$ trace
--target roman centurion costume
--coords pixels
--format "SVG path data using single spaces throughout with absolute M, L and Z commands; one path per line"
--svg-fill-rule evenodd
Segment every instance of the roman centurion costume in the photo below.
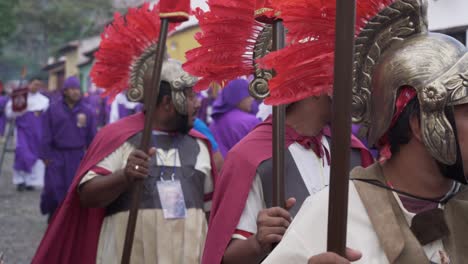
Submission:
M 143 190 L 131 259 L 131 263 L 198 263 L 203 249 L 207 226 L 205 213 L 209 209 L 216 171 L 212 161 L 209 142 L 200 134 L 192 130 L 188 134 L 153 131 L 151 141 L 157 149 L 157 154 L 151 159 L 150 174 L 143 184 Z M 145 113 L 139 113 L 123 119 L 104 128 L 98 133 L 83 159 L 65 200 L 53 218 L 32 262 L 34 263 L 119 263 L 121 259 L 130 205 L 130 188 L 105 208 L 86 208 L 80 205 L 79 193 L 80 187 L 97 177 L 105 177 L 125 167 L 128 156 L 138 146 L 144 125 Z M 148 3 L 141 7 L 129 9 L 125 16 L 116 15 L 112 24 L 108 26 L 102 36 L 102 40 L 91 75 L 95 83 L 100 87 L 106 87 L 107 94 L 113 96 L 129 87 L 128 96 L 132 101 L 143 101 L 151 80 L 154 58 L 160 27 L 160 14 L 158 5 L 151 9 Z M 184 116 L 189 116 L 193 110 L 188 107 L 188 99 L 184 90 L 195 85 L 196 79 L 182 70 L 181 63 L 173 60 L 165 60 L 162 65 L 161 88 L 165 82 L 166 89 L 170 89 L 172 100 L 177 112 Z M 173 30 L 177 24 L 172 24 L 168 30 Z
M 412 194 L 391 195 L 397 193 L 386 187 L 382 172 L 378 163 L 368 170 L 357 169 L 352 175 L 356 188 L 369 216 L 389 261 L 400 263 L 426 263 L 430 261 L 440 263 L 461 263 L 468 258 L 466 251 L 468 245 L 464 239 L 467 226 L 468 207 L 466 205 L 468 194 L 466 187 L 458 185 L 467 183 L 464 172 L 453 112 L 454 106 L 468 103 L 468 50 L 462 43 L 447 35 L 429 32 L 426 14 L 428 5 L 426 0 L 397 1 L 381 12 L 365 28 L 356 41 L 356 77 L 354 91 L 355 121 L 362 122 L 368 130 L 367 134 L 369 143 L 378 146 L 386 159 L 391 156 L 387 133 L 391 129 L 406 105 L 414 98 L 420 103 L 420 123 L 424 144 L 431 155 L 437 162 L 444 175 L 458 182 L 449 193 L 438 202 L 439 206 L 432 206 L 433 210 L 425 210 L 413 217 L 411 222 L 406 222 L 405 199 Z M 384 211 L 392 208 L 395 218 L 383 219 L 381 212 L 373 212 L 371 208 L 380 208 Z M 395 227 L 394 242 L 384 240 L 392 232 Z M 430 247 L 438 248 L 438 252 L 434 252 Z M 381 201 L 376 202 L 375 197 L 381 197 Z M 390 222 L 386 229 L 382 227 Z M 380 48 L 380 53 L 374 52 Z
M 384 176 L 379 162 L 366 169 L 358 168 L 351 173 L 349 196 L 347 246 L 361 251 L 364 257 L 356 263 L 463 263 L 468 259 L 466 233 L 468 226 L 468 190 L 462 184 L 468 183 L 464 173 L 453 110 L 454 106 L 468 103 L 468 52 L 464 45 L 447 35 L 429 32 L 426 14 L 427 0 L 357 1 L 357 22 L 361 24 L 356 35 L 355 74 L 353 93 L 353 121 L 363 124 L 370 144 L 378 146 L 383 157 L 389 159 L 391 155 L 388 133 L 392 129 L 411 100 L 418 100 L 420 107 L 420 123 L 424 145 L 438 164 L 443 175 L 454 180 L 452 188 L 445 196 L 435 200 L 420 197 L 394 189 Z M 328 188 L 305 201 L 282 241 L 264 263 L 305 263 L 309 257 L 326 251 L 327 231 Z M 308 17 L 318 17 L 322 23 L 309 24 L 303 23 L 302 29 L 313 33 L 315 37 L 297 45 L 305 45 L 326 40 L 325 34 L 314 34 L 327 27 L 325 22 L 332 20 L 333 3 L 326 4 L 313 0 L 291 1 L 279 11 L 286 13 L 293 8 L 326 5 L 309 11 Z M 324 62 L 324 52 L 315 55 L 314 59 Z M 408 178 L 412 175 L 400 175 Z M 328 43 L 322 43 L 326 48 Z
M 251 95 L 272 105 L 291 104 L 310 97 L 329 94 L 332 88 L 326 85 L 317 86 L 317 82 L 302 83 L 292 79 L 288 86 L 279 87 L 272 82 L 269 88 L 268 82 L 272 75 L 271 69 L 276 69 L 287 63 L 286 59 L 275 61 L 265 69 L 261 68 L 260 59 L 271 51 L 272 26 L 256 21 L 255 16 L 263 13 L 265 21 L 275 13 L 273 9 L 263 8 L 269 1 L 241 0 L 237 1 L 225 0 L 208 0 L 210 11 L 197 10 L 196 14 L 202 31 L 195 37 L 201 46 L 187 52 L 187 61 L 183 68 L 190 73 L 201 78 L 194 89 L 205 89 L 213 82 L 226 83 L 241 76 L 254 75 L 255 77 L 249 88 Z M 260 210 L 273 206 L 273 166 L 273 118 L 269 118 L 264 122 L 258 125 L 228 152 L 213 198 L 213 203 L 207 240 L 202 263 L 221 263 L 225 251 L 232 239 L 244 240 L 257 233 L 257 217 Z M 312 137 L 303 136 L 290 126 L 285 125 L 285 177 L 283 189 L 286 197 L 295 197 L 298 203 L 290 212 L 294 217 L 302 203 L 308 196 L 313 195 L 329 184 L 330 160 L 329 142 L 331 134 L 329 128 L 325 126 L 319 135 Z M 364 145 L 357 138 L 352 137 L 352 150 L 351 167 L 362 165 L 366 166 L 373 163 L 372 157 Z

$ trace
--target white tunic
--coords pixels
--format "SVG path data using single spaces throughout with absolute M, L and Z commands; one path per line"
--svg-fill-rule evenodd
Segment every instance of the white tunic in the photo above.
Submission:
M 136 224 L 131 263 L 138 264 L 155 264 L 159 263 L 190 264 L 200 263 L 207 231 L 207 224 L 205 212 L 209 212 L 211 208 L 211 198 L 205 200 L 204 208 L 188 208 L 186 217 L 182 219 L 166 220 L 161 209 L 154 208 L 140 209 L 138 213 L 138 220 Z M 123 251 L 126 228 L 128 221 L 129 211 L 123 211 L 112 215 L 107 215 L 103 221 L 99 238 L 96 263 L 100 264 L 111 263 L 120 263 L 121 256 Z M 127 141 L 95 166 L 113 173 L 124 168 L 129 155 L 136 148 Z M 213 192 L 213 184 L 211 172 L 211 160 L 208 148 L 201 140 L 197 139 L 200 150 L 197 156 L 195 168 L 206 175 L 204 185 L 205 196 Z M 177 149 L 165 150 L 158 148 L 156 155 L 161 158 L 156 159 L 158 166 L 183 167 Z M 104 177 L 91 169 L 80 182 L 80 186 L 96 177 Z M 166 134 L 162 132 L 152 132 L 156 134 Z
M 288 150 L 289 150 L 300 173 L 308 192 L 312 195 L 329 185 L 330 166 L 327 163 L 324 158 L 320 158 L 310 149 L 306 149 L 298 143 L 296 142 L 289 146 Z M 260 211 L 266 208 L 264 199 L 262 181 L 259 175 L 257 174 L 253 182 L 242 214 L 234 235 L 232 238 L 246 240 L 245 232 L 253 234 L 257 232 L 257 217 Z M 327 140 L 324 136 L 322 139 L 322 146 L 329 152 L 331 151 Z M 242 231 L 244 232 L 238 232 L 238 230 Z
M 327 244 L 328 204 L 329 189 L 327 188 L 317 194 L 308 198 L 304 203 L 281 242 L 263 263 L 307 263 L 309 257 L 326 252 Z M 348 227 L 347 232 L 347 247 L 361 251 L 363 256 L 359 261 L 352 263 L 389 263 L 380 242 L 354 184 L 350 181 L 349 191 Z M 444 251 L 441 239 L 423 247 L 428 258 L 434 263 L 441 263 L 439 251 Z M 400 206 L 407 221 L 410 221 L 414 215 L 403 208 L 398 196 L 395 196 Z

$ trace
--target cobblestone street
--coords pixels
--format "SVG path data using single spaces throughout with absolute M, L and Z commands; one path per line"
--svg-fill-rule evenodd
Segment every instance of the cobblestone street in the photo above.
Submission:
M 0 255 L 3 251 L 5 264 L 23 264 L 30 263 L 40 240 L 46 227 L 47 218 L 41 214 L 39 208 L 40 194 L 40 190 L 25 192 L 17 192 L 16 187 L 12 183 L 12 163 L 14 155 L 11 153 L 7 153 L 0 177 Z

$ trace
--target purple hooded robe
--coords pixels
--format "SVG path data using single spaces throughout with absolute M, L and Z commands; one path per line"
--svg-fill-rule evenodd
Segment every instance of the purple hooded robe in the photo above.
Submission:
M 115 122 L 123 118 L 134 114 L 142 111 L 143 109 L 143 104 L 135 102 L 130 102 L 125 94 L 126 93 L 119 93 L 114 99 L 110 106 L 110 109 L 108 122 L 111 123 Z
M 218 95 L 218 97 L 213 104 L 213 112 L 212 117 L 213 121 L 210 126 L 210 129 L 213 133 L 217 142 L 218 142 L 221 154 L 225 157 L 228 151 L 253 129 L 255 127 L 260 123 L 260 120 L 256 118 L 255 114 L 245 112 L 236 106 L 245 98 L 250 96 L 248 90 L 248 81 L 241 79 L 230 81 L 227 85 Z M 258 105 L 255 100 L 252 105 L 252 110 L 258 109 Z
M 7 96 L 0 96 L 0 136 L 4 136 L 7 120 L 5 112 L 6 105 L 9 99 L 9 97 Z
M 85 98 L 84 99 L 87 104 L 88 104 L 95 114 L 96 121 L 97 127 L 101 127 L 107 124 L 107 120 L 106 105 L 107 100 L 101 96 L 102 92 L 98 91 L 91 93 Z
M 50 106 L 43 117 L 43 137 L 40 154 L 41 159 L 49 161 L 46 170 L 44 188 L 41 197 L 41 202 L 40 206 L 43 214 L 52 214 L 65 197 L 74 175 L 85 153 L 85 151 L 93 139 L 96 133 L 96 121 L 95 114 L 85 101 L 82 99 L 71 108 L 66 103 L 63 97 Z M 76 89 L 78 80 L 71 77 L 66 81 L 63 89 Z

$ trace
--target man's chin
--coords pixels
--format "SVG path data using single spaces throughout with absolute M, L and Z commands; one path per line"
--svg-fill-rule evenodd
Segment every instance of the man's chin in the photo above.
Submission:
M 188 134 L 193 127 L 193 123 L 189 122 L 187 122 L 185 123 L 179 127 L 178 132 L 184 134 Z
M 194 122 L 191 120 L 190 120 L 189 116 L 185 115 L 182 115 L 178 114 L 176 118 L 177 120 L 178 125 L 176 126 L 178 127 L 177 131 L 180 133 L 184 134 L 188 134 L 189 132 L 193 127 Z
M 184 135 L 188 134 L 193 127 L 191 126 L 186 126 L 184 127 L 179 129 L 179 133 L 184 134 Z

